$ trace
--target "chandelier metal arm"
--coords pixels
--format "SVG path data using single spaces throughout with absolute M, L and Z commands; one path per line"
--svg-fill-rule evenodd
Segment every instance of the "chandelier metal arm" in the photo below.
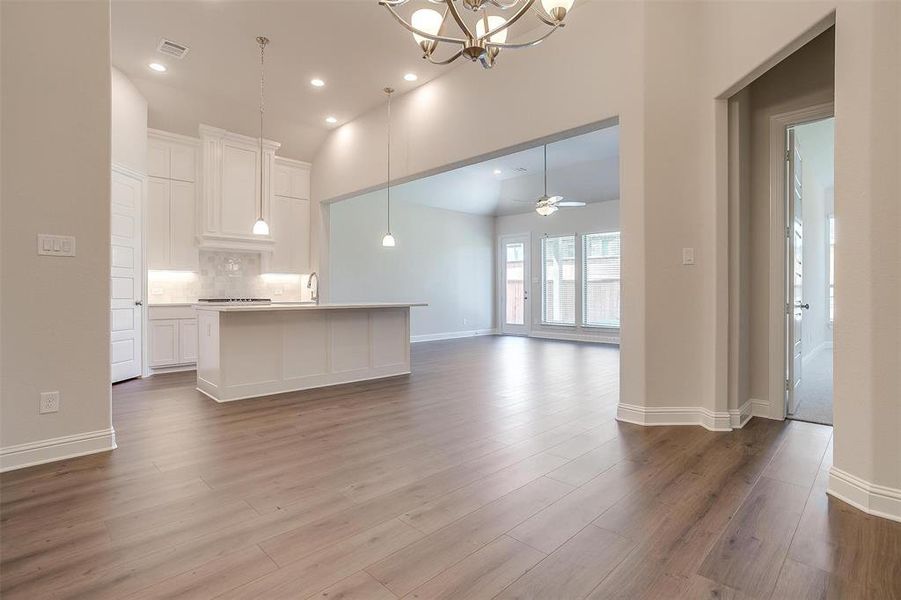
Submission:
M 463 50 L 459 50 L 448 58 L 444 60 L 439 61 L 435 60 L 429 55 L 423 55 L 430 63 L 437 65 L 445 65 L 451 63 L 462 56 Z
M 485 40 L 490 40 L 493 35 L 508 28 L 517 21 L 531 8 L 535 1 L 536 0 L 527 0 L 510 18 L 500 25 L 488 31 L 477 39 L 480 41 Z M 452 4 L 454 0 L 446 0 Z
M 394 9 L 392 5 L 387 3 L 389 0 L 380 0 L 380 4 L 384 6 L 395 19 L 406 29 L 410 32 L 420 36 L 424 38 L 438 42 L 444 42 L 463 45 L 466 45 L 466 40 L 440 35 L 433 35 L 414 27 L 406 22 Z
M 536 7 L 534 11 L 537 18 L 543 23 L 547 25 L 555 28 L 559 26 L 563 26 L 565 24 L 562 22 L 556 22 L 546 17 L 541 10 Z
M 537 45 L 554 33 L 559 28 L 564 27 L 563 23 L 553 25 L 553 28 L 534 40 L 528 42 L 518 43 L 488 43 L 487 47 L 502 49 L 502 48 L 519 49 Z
M 501 10 L 508 10 L 516 6 L 521 0 L 512 0 L 509 4 L 505 4 L 497 0 L 485 0 L 489 3 Z
M 470 39 L 475 39 L 476 37 L 469 28 L 462 18 L 455 5 L 453 0 L 445 0 L 449 11 L 464 34 Z

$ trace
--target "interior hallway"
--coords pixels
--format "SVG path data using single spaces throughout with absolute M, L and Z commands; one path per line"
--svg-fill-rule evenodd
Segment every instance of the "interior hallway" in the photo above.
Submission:
M 901 590 L 901 524 L 867 515 L 825 495 L 833 429 L 805 423 L 753 419 L 743 430 L 717 434 L 698 427 L 644 427 L 614 422 L 620 355 L 615 347 L 510 337 L 484 337 L 415 344 L 413 376 L 217 405 L 194 390 L 194 373 L 163 375 L 115 386 L 113 406 L 119 450 L 2 474 L 2 598 L 112 598 L 185 597 L 258 598 L 354 597 L 371 599 L 418 598 L 705 598 L 897 597 Z

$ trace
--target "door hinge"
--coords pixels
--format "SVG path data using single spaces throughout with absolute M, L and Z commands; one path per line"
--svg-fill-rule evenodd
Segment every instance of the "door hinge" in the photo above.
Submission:
M 786 149 L 785 152 L 785 160 L 786 162 L 790 161 L 791 155 L 791 151 L 790 149 Z
M 791 237 L 791 226 L 786 226 L 785 229 L 785 235 L 787 239 L 790 239 Z
M 792 314 L 791 307 L 790 303 L 786 302 L 785 307 L 785 314 L 788 315 Z
M 790 391 L 790 382 L 787 378 L 785 381 L 785 391 Z

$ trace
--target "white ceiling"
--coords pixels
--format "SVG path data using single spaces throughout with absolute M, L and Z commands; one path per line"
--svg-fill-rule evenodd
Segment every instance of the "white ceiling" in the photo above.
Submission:
M 298 0 L 294 1 L 166 0 L 112 0 L 112 63 L 131 79 L 149 102 L 149 126 L 194 136 L 200 121 L 251 136 L 258 136 L 259 51 L 255 38 L 264 34 L 272 40 L 266 52 L 266 137 L 282 142 L 281 155 L 309 161 L 329 130 L 384 102 L 383 88 L 389 84 L 401 94 L 453 68 L 432 65 L 422 59 L 420 50 L 411 37 L 376 0 Z M 163 36 L 191 48 L 185 59 L 179 60 L 158 53 L 156 47 Z M 170 67 L 164 75 L 153 72 L 146 65 L 155 60 Z M 324 88 L 313 88 L 309 82 L 314 76 L 327 81 Z M 403 74 L 414 71 L 420 77 L 416 83 L 405 82 Z M 323 119 L 333 114 L 339 122 L 328 126 Z M 462 68 L 481 68 L 463 61 Z M 410 12 L 416 3 L 401 10 Z
M 543 192 L 543 149 L 539 146 L 533 148 L 402 184 L 392 189 L 393 200 L 481 215 L 503 215 L 529 212 L 534 209 L 534 203 Z M 619 199 L 619 126 L 613 126 L 548 144 L 548 194 L 588 203 Z M 516 171 L 523 167 L 526 172 Z

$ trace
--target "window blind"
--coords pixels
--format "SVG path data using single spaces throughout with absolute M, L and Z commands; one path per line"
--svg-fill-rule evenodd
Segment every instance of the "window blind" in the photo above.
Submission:
M 575 236 L 544 237 L 541 242 L 542 256 L 542 319 L 545 324 L 575 325 L 575 276 L 576 272 L 575 257 Z
M 620 232 L 585 234 L 583 238 L 583 321 L 584 325 L 620 328 Z

